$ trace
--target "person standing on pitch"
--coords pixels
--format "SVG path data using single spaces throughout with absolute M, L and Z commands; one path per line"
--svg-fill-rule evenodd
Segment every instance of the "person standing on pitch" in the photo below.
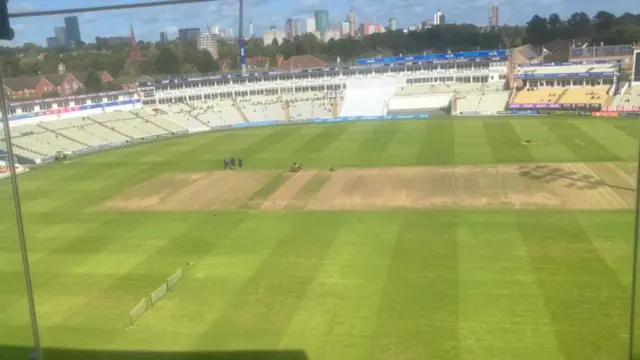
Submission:
M 235 157 L 231 157 L 231 166 L 232 170 L 234 167 L 235 169 L 236 161 Z
M 239 157 L 238 158 L 238 167 L 241 168 L 243 167 L 243 157 L 241 156 Z
M 224 168 L 225 170 L 229 168 L 230 162 L 228 157 L 225 157 L 224 160 Z

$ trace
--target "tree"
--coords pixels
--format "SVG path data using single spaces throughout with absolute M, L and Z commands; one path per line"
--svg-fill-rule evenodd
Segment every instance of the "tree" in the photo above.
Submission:
M 528 41 L 534 44 L 543 44 L 549 40 L 548 31 L 548 20 L 538 15 L 534 15 L 529 22 L 527 22 L 526 32 Z
M 204 50 L 200 50 L 195 61 L 195 65 L 198 71 L 202 73 L 206 73 L 219 72 L 220 68 L 219 64 L 213 59 L 212 54 L 208 51 Z
M 103 87 L 102 84 L 102 80 L 100 76 L 96 71 L 92 70 L 90 70 L 86 75 L 84 81 L 84 87 L 88 93 L 98 92 L 102 91 Z
M 161 74 L 177 74 L 181 73 L 181 65 L 177 55 L 173 50 L 168 47 L 163 47 L 160 51 L 154 63 L 155 72 Z

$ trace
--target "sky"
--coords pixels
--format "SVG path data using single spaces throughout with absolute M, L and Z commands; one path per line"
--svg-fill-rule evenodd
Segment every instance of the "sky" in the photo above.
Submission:
M 638 0 L 609 0 L 605 2 L 592 0 L 390 0 L 245 0 L 244 31 L 247 36 L 249 21 L 254 24 L 255 32 L 258 36 L 272 24 L 283 30 L 285 18 L 307 18 L 312 16 L 314 10 L 329 10 L 331 22 L 342 22 L 352 6 L 358 14 L 358 22 L 387 24 L 390 17 L 397 19 L 398 27 L 402 28 L 430 18 L 438 11 L 445 13 L 447 22 L 487 24 L 490 3 L 496 3 L 500 9 L 500 22 L 510 24 L 525 24 L 535 13 L 546 16 L 555 12 L 565 17 L 576 11 L 584 11 L 592 16 L 601 9 L 618 14 L 628 11 L 637 13 L 638 9 L 631 6 Z M 86 42 L 93 42 L 96 36 L 129 36 L 129 23 L 133 23 L 137 40 L 158 41 L 160 31 L 167 31 L 170 37 L 176 37 L 178 28 L 204 28 L 218 24 L 222 28 L 232 28 L 238 34 L 238 0 L 220 0 L 216 2 L 91 13 L 78 14 L 82 39 Z M 0 42 L 0 45 L 19 46 L 26 42 L 44 45 L 47 37 L 54 36 L 54 27 L 64 25 L 64 16 L 47 16 L 43 17 L 10 19 L 16 36 L 12 42 Z M 92 0 L 88 2 L 83 0 L 9 0 L 10 13 L 80 7 L 140 2 L 142 0 Z

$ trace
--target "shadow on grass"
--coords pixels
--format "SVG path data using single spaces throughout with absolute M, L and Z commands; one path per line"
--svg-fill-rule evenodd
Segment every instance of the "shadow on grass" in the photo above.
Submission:
M 567 188 L 572 188 L 580 190 L 595 190 L 605 186 L 614 189 L 635 192 L 634 188 L 606 183 L 606 182 L 590 174 L 582 174 L 569 170 L 554 166 L 539 164 L 534 165 L 520 166 L 518 174 L 519 176 L 527 178 L 531 180 L 540 181 L 544 183 L 553 183 L 562 180 L 568 181 L 564 187 Z
M 64 349 L 48 348 L 43 350 L 43 360 L 138 360 L 254 360 L 309 360 L 306 354 L 303 350 L 273 350 L 229 351 L 189 352 L 166 352 L 144 351 L 128 351 L 86 350 Z M 33 351 L 30 348 L 6 346 L 0 345 L 0 360 L 30 360 L 29 354 Z

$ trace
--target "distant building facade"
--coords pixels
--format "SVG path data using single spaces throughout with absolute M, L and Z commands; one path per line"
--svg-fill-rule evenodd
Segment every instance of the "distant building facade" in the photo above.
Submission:
M 211 33 L 210 29 L 209 31 L 200 33 L 197 43 L 199 49 L 208 51 L 212 56 L 216 61 L 219 57 L 217 39 L 218 41 L 218 36 Z
M 329 15 L 328 10 L 318 10 L 314 12 L 315 24 L 316 30 L 321 34 L 319 35 L 324 36 L 329 30 Z
M 184 28 L 178 30 L 178 40 L 181 41 L 185 42 L 196 41 L 200 35 L 200 29 L 198 28 Z
M 69 16 L 64 18 L 66 32 L 66 36 L 65 43 L 72 45 L 76 45 L 81 43 L 82 41 L 81 35 L 78 18 L 77 16 Z

